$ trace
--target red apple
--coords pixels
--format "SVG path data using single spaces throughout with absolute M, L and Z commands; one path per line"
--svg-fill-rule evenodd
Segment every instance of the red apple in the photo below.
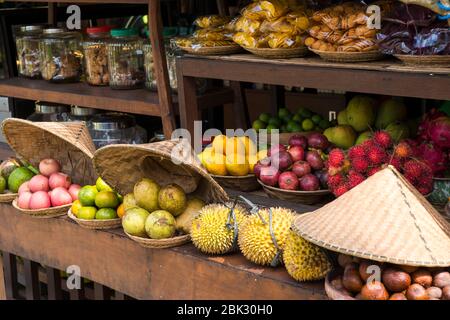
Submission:
M 324 167 L 324 162 L 318 152 L 314 150 L 310 151 L 309 150 L 306 154 L 306 160 L 310 165 L 312 169 L 317 170 L 322 170 Z
M 311 133 L 308 137 L 308 143 L 309 147 L 316 149 L 325 150 L 329 146 L 329 142 L 327 138 L 323 134 L 317 133 Z
M 273 155 L 282 151 L 287 151 L 286 147 L 284 145 L 280 144 L 272 146 L 271 147 L 268 151 L 268 156 L 271 157 Z
M 292 172 L 294 172 L 297 176 L 299 179 L 307 174 L 311 173 L 311 167 L 308 162 L 304 161 L 299 161 L 295 162 L 292 168 Z
M 271 165 L 281 171 L 284 171 L 288 169 L 292 164 L 293 163 L 291 155 L 287 152 L 285 151 L 281 151 L 271 156 Z
M 318 178 L 314 175 L 312 174 L 308 174 L 299 179 L 300 185 L 300 190 L 305 191 L 316 191 L 320 189 L 320 182 Z
M 262 167 L 260 173 L 260 180 L 265 184 L 269 186 L 273 186 L 273 187 L 277 186 L 278 180 L 280 175 L 280 171 L 276 168 L 272 166 L 267 166 L 269 167 Z
M 292 135 L 289 140 L 289 144 L 291 147 L 294 146 L 299 146 L 305 149 L 308 147 L 308 142 L 306 137 L 305 136 L 297 135 Z
M 304 148 L 303 148 L 300 146 L 292 146 L 294 147 L 290 147 L 288 151 L 292 158 L 293 162 L 295 162 L 300 161 L 305 159 L 305 153 Z
M 299 186 L 299 184 L 298 177 L 292 172 L 284 172 L 279 176 L 278 183 L 280 188 L 284 190 L 297 190 Z

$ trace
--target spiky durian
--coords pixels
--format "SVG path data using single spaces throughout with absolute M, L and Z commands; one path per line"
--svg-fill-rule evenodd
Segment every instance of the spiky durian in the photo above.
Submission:
M 323 279 L 330 270 L 331 272 L 332 265 L 321 248 L 307 241 L 298 235 L 294 231 L 290 231 L 286 243 L 283 254 L 283 261 L 288 272 L 296 281 L 311 281 Z
M 200 210 L 198 216 L 193 220 L 191 228 L 191 238 L 194 245 L 201 251 L 208 254 L 224 254 L 233 250 L 235 239 L 234 220 L 230 219 L 228 227 L 227 223 L 229 219 L 230 208 L 222 204 L 212 204 L 204 207 Z M 235 210 L 236 217 L 238 228 L 246 216 L 247 212 L 242 206 L 236 205 Z
M 247 259 L 257 264 L 264 265 L 271 265 L 276 259 L 278 251 L 272 239 L 269 227 L 269 209 L 260 209 L 259 213 L 266 223 L 266 225 L 257 214 L 251 215 L 243 222 L 239 231 L 238 243 L 241 251 Z M 283 249 L 293 221 L 294 211 L 284 208 L 271 208 L 272 212 L 272 229 L 278 246 L 281 250 Z

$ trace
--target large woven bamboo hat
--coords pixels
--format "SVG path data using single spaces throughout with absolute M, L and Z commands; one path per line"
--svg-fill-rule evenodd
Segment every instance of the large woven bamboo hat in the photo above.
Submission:
M 443 218 L 409 182 L 393 167 L 389 166 L 339 198 L 318 210 L 298 217 L 294 221 L 293 228 L 300 236 L 317 245 L 333 251 L 372 260 L 403 265 L 435 267 L 440 266 L 450 266 L 450 225 Z
M 92 160 L 95 151 L 95 147 L 88 130 L 84 122 L 33 122 L 21 119 L 13 118 L 9 118 L 3 121 L 2 126 L 3 133 L 10 147 L 21 157 L 36 167 L 42 159 L 49 158 L 57 159 L 61 163 L 63 172 L 71 176 L 73 181 L 82 185 L 92 183 L 95 176 Z
M 122 194 L 131 193 L 136 182 L 143 178 L 150 178 L 163 186 L 171 183 L 175 183 L 182 187 L 187 194 L 192 194 L 199 197 L 208 202 L 217 201 L 226 201 L 228 197 L 224 190 L 211 177 L 202 166 L 189 144 L 184 140 L 170 140 L 155 143 L 138 145 L 110 145 L 97 150 L 94 156 L 94 164 L 96 171 L 109 185 Z

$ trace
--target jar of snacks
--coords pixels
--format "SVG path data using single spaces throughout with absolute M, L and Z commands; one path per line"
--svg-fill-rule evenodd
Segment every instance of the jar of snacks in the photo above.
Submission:
M 86 28 L 87 38 L 83 43 L 83 52 L 85 60 L 85 70 L 86 80 L 88 84 L 96 86 L 104 86 L 109 85 L 109 75 L 107 49 L 107 42 L 110 37 L 110 32 L 113 27 L 107 26 L 88 28 Z
M 35 102 L 35 112 L 26 119 L 34 122 L 63 122 L 68 121 L 69 117 L 70 110 L 70 106 L 53 103 L 47 102 Z
M 153 57 L 152 51 L 152 47 L 150 43 L 146 43 L 144 46 L 145 61 L 146 79 L 145 86 L 151 90 L 157 90 L 156 73 L 155 73 Z M 177 92 L 177 85 L 176 64 L 175 53 L 170 44 L 166 43 L 165 48 L 167 64 L 169 80 L 169 84 L 171 88 L 174 92 Z
M 113 89 L 133 89 L 143 87 L 145 80 L 144 58 L 143 47 L 143 41 L 138 35 L 137 29 L 113 29 L 111 32 L 111 39 L 108 43 L 107 47 L 110 78 L 110 87 Z
M 41 35 L 42 35 L 43 27 L 38 25 L 32 26 L 21 26 L 16 36 L 17 62 L 18 74 L 23 77 L 34 78 L 36 79 L 41 77 L 40 66 L 40 62 L 39 43 Z
M 96 109 L 76 106 L 71 106 L 71 112 L 67 120 L 73 122 L 82 121 L 86 122 L 90 121 L 93 116 L 100 112 Z
M 80 46 L 81 38 L 81 34 L 77 32 L 70 32 L 57 28 L 52 28 L 43 30 L 43 36 L 40 42 L 41 62 L 41 73 L 43 79 L 53 82 L 75 82 L 79 81 L 82 74 L 82 51 Z

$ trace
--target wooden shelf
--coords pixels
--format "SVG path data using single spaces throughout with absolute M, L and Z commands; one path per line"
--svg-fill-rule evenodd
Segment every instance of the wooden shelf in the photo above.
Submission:
M 317 57 L 276 60 L 268 60 L 249 54 L 238 54 L 227 56 L 197 56 L 189 55 L 179 58 L 179 66 L 182 77 L 194 77 L 209 78 L 290 86 L 313 88 L 329 90 L 339 90 L 375 94 L 411 97 L 430 99 L 450 100 L 450 67 L 439 67 L 407 66 L 398 61 L 388 60 L 360 63 L 335 63 L 325 61 Z
M 32 0 L 28 2 L 43 3 L 86 3 L 105 4 L 148 4 L 150 0 L 74 0 Z M 24 2 L 21 0 L 6 0 L 6 2 Z

